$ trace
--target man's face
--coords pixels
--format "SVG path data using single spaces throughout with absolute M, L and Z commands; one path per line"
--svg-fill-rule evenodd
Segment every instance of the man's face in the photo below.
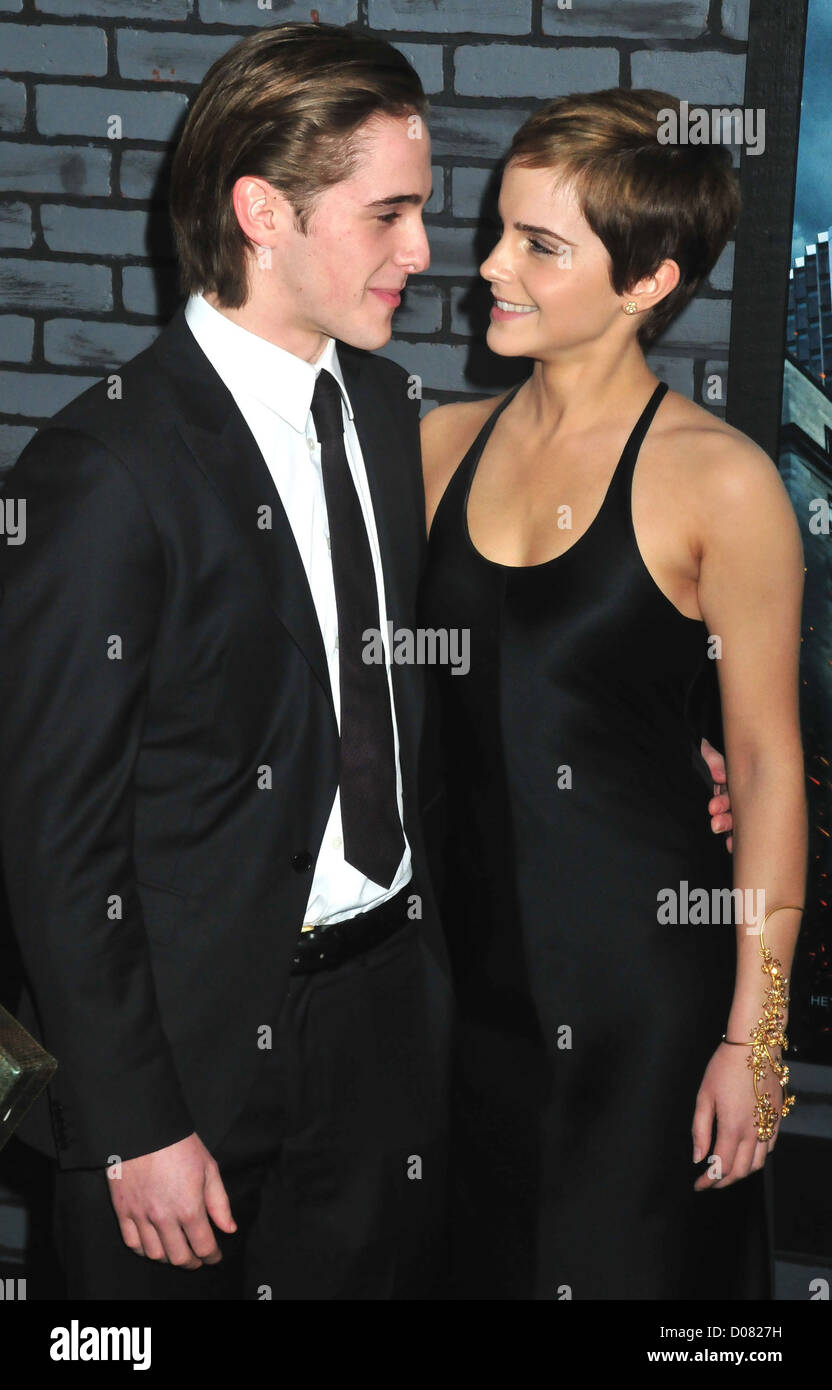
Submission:
M 431 193 L 430 141 L 425 124 L 420 118 L 371 118 L 363 129 L 358 165 L 354 175 L 319 194 L 313 205 L 306 234 L 289 224 L 272 252 L 270 266 L 251 269 L 255 298 L 280 327 L 280 341 L 298 355 L 314 361 L 328 336 L 364 349 L 378 349 L 390 339 L 393 314 L 409 274 L 423 271 L 429 265 L 429 250 L 421 212 Z

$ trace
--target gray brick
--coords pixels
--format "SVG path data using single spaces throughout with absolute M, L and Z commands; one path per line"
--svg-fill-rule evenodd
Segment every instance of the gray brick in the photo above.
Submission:
M 123 151 L 121 162 L 120 189 L 122 197 L 145 200 L 166 200 L 167 196 L 170 170 L 170 151 L 163 151 L 140 149 L 132 149 Z
M 28 205 L 20 202 L 0 202 L 0 248 L 28 249 L 31 245 L 33 237 L 32 228 L 32 214 Z
M 657 0 L 640 0 L 636 3 L 611 4 L 609 0 L 574 0 L 572 9 L 560 9 L 555 0 L 543 0 L 543 28 L 545 33 L 564 38 L 589 36 L 618 38 L 643 36 L 677 40 L 697 37 L 706 30 L 708 0 Z
M 238 40 L 232 35 L 220 36 L 201 34 L 122 29 L 117 36 L 118 71 L 126 78 L 159 83 L 171 82 L 199 84 L 210 66 Z
M 670 325 L 661 341 L 663 345 L 679 343 L 687 347 L 693 344 L 705 350 L 728 346 L 730 333 L 731 303 L 728 299 L 708 299 L 700 297 L 694 299 Z
M 431 165 L 433 192 L 425 207 L 425 213 L 433 214 L 442 212 L 444 208 L 444 193 L 445 171 L 441 165 Z
M 0 474 L 7 472 L 14 466 L 23 450 L 36 432 L 36 428 L 32 427 L 8 425 L 0 425 Z
M 646 355 L 646 359 L 653 372 L 672 389 L 692 399 L 693 397 L 694 364 L 692 359 L 662 354 L 661 350 L 651 350 Z
M 431 262 L 428 273 L 432 276 L 450 276 L 467 278 L 476 273 L 476 268 L 479 263 L 477 258 L 476 241 L 477 229 L 452 227 L 432 226 L 427 229 L 431 253 Z
M 722 0 L 722 32 L 727 36 L 740 40 L 747 40 L 749 31 L 749 6 L 750 0 Z
M 38 373 L 28 373 L 24 371 L 5 370 L 0 372 L 0 413 L 38 419 L 49 418 L 94 383 L 96 378 L 92 377 Z
M 128 312 L 156 317 L 160 317 L 169 309 L 176 290 L 176 273 L 173 267 L 160 267 L 152 269 L 148 267 L 125 267 L 122 273 L 122 294 L 124 305 Z
M 708 278 L 708 282 L 713 288 L 721 290 L 731 290 L 733 282 L 735 242 L 729 242 L 724 249 L 717 261 Z
M 75 208 L 62 205 L 46 204 L 42 207 L 41 220 L 47 244 L 52 251 L 113 256 L 149 256 L 147 241 L 148 220 L 145 213 L 105 209 Z
M 204 24 L 220 23 L 233 25 L 238 28 L 271 26 L 275 24 L 294 21 L 309 22 L 311 9 L 300 0 L 274 0 L 271 8 L 259 9 L 255 0 L 199 0 L 199 19 Z M 329 24 L 346 25 L 358 19 L 357 0 L 328 0 L 321 18 Z M 403 24 L 402 28 L 411 28 Z
M 719 52 L 697 53 L 662 51 L 636 51 L 631 58 L 632 87 L 637 88 L 650 88 L 705 105 L 741 104 L 744 96 L 745 60 L 744 55 Z
M 123 138 L 166 142 L 170 141 L 188 105 L 188 97 L 183 93 L 160 90 L 150 92 L 118 91 L 102 88 L 56 85 L 36 87 L 36 114 L 38 130 L 45 135 L 88 135 L 106 138 L 110 116 L 117 115 L 121 118 Z
M 20 143 L 0 143 L 0 188 L 11 191 L 54 194 L 65 193 L 74 196 L 107 196 L 110 192 L 110 177 L 111 157 L 110 150 L 77 146 L 46 147 L 41 145 Z
M 708 360 L 704 363 L 703 378 L 701 392 L 701 401 L 707 408 L 717 411 L 724 411 L 727 405 L 728 362 L 724 360 Z
M 443 78 L 442 45 L 422 43 L 412 44 L 396 42 L 395 46 L 407 59 L 415 69 L 426 93 L 431 94 L 441 92 L 443 87 Z
M 527 34 L 531 28 L 531 0 L 513 0 L 509 6 L 505 0 L 444 0 L 438 5 L 435 0 L 368 0 L 368 22 L 371 30 L 392 30 L 427 31 L 438 33 L 469 33 Z
M 25 363 L 31 360 L 34 336 L 34 321 L 30 318 L 14 315 L 0 315 L 0 360 Z
M 44 325 L 44 353 L 46 360 L 54 364 L 98 368 L 103 372 L 114 370 L 150 345 L 158 333 L 158 329 L 149 325 L 128 325 L 111 321 L 103 322 L 74 319 L 54 319 Z
M 107 70 L 107 46 L 105 33 L 97 27 L 58 25 L 41 22 L 35 25 L 4 24 L 2 28 L 3 68 L 8 73 L 29 73 L 67 76 L 103 76 Z
M 37 0 L 37 12 L 69 17 L 76 16 L 110 17 L 121 20 L 134 19 L 146 19 L 158 22 L 183 22 L 193 10 L 193 0 Z
M 431 111 L 429 120 L 433 154 L 438 157 L 449 155 L 458 157 L 464 152 L 465 157 L 500 159 L 507 151 L 513 135 L 533 106 L 528 107 L 528 113 L 521 108 L 489 107 L 480 106 L 474 109 L 468 108 L 436 107 Z
M 461 46 L 455 53 L 455 89 L 459 95 L 499 97 L 530 96 L 546 99 L 576 91 L 592 91 L 618 85 L 620 76 L 618 52 L 611 48 L 561 48 L 489 43 Z
M 398 363 L 410 374 L 418 375 L 422 381 L 424 389 L 432 388 L 436 390 L 466 392 L 472 389 L 464 374 L 469 355 L 469 348 L 465 345 L 457 345 L 408 343 L 392 340 L 380 350 L 382 355 Z
M 6 80 L 0 80 L 0 131 L 9 132 L 21 132 L 24 124 L 26 112 L 26 90 L 23 83 Z
M 402 305 L 396 312 L 394 318 L 394 330 L 397 335 L 420 334 L 428 334 L 438 332 L 441 326 L 442 314 L 442 294 L 439 288 L 426 285 L 418 285 L 409 281 Z
M 12 308 L 57 310 L 62 309 L 104 312 L 113 308 L 111 271 L 107 267 L 73 263 L 39 261 L 22 258 L 0 262 L 0 304 Z
M 493 168 L 463 167 L 452 170 L 452 211 L 455 218 L 478 219 L 486 214 L 496 216 L 496 198 L 500 181 L 495 177 Z

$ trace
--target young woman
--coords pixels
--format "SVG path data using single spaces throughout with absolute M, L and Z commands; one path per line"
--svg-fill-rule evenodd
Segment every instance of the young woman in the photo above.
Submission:
M 557 99 L 525 123 L 513 140 L 498 200 L 503 233 L 481 269 L 494 297 L 487 342 L 495 353 L 532 359 L 529 379 L 499 398 L 437 407 L 422 422 L 430 553 L 420 622 L 470 630 L 470 673 L 440 672 L 449 818 L 444 916 L 454 958 L 460 1008 L 454 1107 L 454 1295 L 464 1299 L 756 1299 L 772 1297 L 762 1171 L 788 1094 L 772 1066 L 749 1070 L 750 1039 L 767 1002 L 774 1011 L 766 1058 L 780 1065 L 777 983 L 790 969 L 803 899 L 806 847 L 797 673 L 803 559 L 796 520 L 774 465 L 750 440 L 656 379 L 643 351 L 689 300 L 713 266 L 736 219 L 739 197 L 724 147 L 662 143 L 658 133 L 677 100 L 661 93 L 616 90 Z M 709 661 L 716 661 L 735 830 L 733 861 L 708 825 L 690 707 L 694 685 Z M 764 943 L 781 969 L 762 969 Z

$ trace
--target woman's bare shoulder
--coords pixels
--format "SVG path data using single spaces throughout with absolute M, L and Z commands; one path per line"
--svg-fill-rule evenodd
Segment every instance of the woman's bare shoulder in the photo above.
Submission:
M 785 501 L 785 490 L 776 466 L 768 455 L 751 438 L 679 393 L 669 392 L 667 399 L 668 407 L 661 430 L 656 433 L 656 447 L 672 465 L 680 485 L 693 502 L 696 498 L 705 507 L 771 501 L 775 496 Z
M 425 488 L 428 530 L 440 500 L 455 470 L 471 446 L 485 422 L 508 393 L 481 400 L 455 402 L 433 408 L 422 419 L 420 423 L 422 460 Z

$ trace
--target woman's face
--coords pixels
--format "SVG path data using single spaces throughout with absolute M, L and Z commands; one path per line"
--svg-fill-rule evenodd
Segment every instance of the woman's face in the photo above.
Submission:
M 554 189 L 553 171 L 509 164 L 504 172 L 497 209 L 502 223 L 500 239 L 479 270 L 490 283 L 494 300 L 486 342 L 494 352 L 508 356 L 526 356 L 543 360 L 567 350 L 589 346 L 610 332 L 631 331 L 622 312 L 623 298 L 614 292 L 610 280 L 611 261 L 605 247 L 586 222 L 568 184 Z

